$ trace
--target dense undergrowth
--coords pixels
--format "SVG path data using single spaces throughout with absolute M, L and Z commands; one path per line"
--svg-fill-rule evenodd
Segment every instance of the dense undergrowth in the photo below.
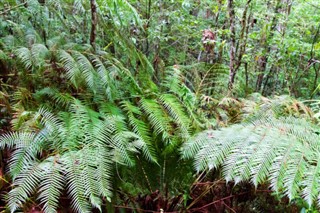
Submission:
M 78 1 L 27 0 L 27 1 L 0 1 L 0 110 L 0 165 L 1 211 L 6 212 L 253 212 L 317 212 L 320 198 L 320 161 L 319 130 L 320 107 L 319 94 L 318 29 L 316 24 L 320 16 L 303 12 L 307 9 L 317 12 L 316 1 L 298 1 L 293 6 L 291 1 L 249 1 L 146 1 L 102 0 Z M 306 29 L 298 25 L 311 23 Z

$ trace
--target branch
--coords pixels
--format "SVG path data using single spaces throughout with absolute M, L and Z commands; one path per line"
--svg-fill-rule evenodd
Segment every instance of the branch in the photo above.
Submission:
M 308 4 L 314 7 L 315 8 L 320 10 L 320 6 L 312 4 L 313 3 L 305 2 Z
M 5 14 L 12 10 L 22 6 L 24 6 L 28 3 L 26 2 L 19 4 L 6 10 L 5 10 L 2 12 L 0 14 L 1 15 Z

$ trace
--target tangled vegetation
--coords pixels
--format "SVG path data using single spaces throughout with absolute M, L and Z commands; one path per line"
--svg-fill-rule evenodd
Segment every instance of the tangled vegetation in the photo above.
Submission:
M 318 212 L 320 204 L 320 95 L 320 37 L 320 6 L 317 0 L 233 0 L 203 1 L 181 0 L 174 1 L 96 0 L 2 0 L 0 4 L 0 183 L 1 192 L 0 207 L 1 212 L 242 212 Z

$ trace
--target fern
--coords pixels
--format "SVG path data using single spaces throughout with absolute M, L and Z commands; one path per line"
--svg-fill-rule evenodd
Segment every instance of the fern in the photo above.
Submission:
M 35 164 L 30 164 L 24 167 L 23 171 L 17 176 L 13 184 L 13 189 L 9 192 L 7 197 L 8 203 L 9 209 L 10 207 L 11 212 L 14 212 L 22 206 L 22 205 L 30 195 L 32 195 L 39 184 L 42 176 L 42 171 L 39 163 L 33 163 Z
M 45 160 L 42 165 L 43 172 L 43 176 L 41 178 L 42 180 L 39 186 L 39 198 L 41 202 L 39 203 L 43 204 L 43 210 L 46 212 L 55 212 L 58 207 L 60 195 L 65 186 L 65 177 L 63 176 L 63 172 L 61 163 L 59 157 L 61 156 L 52 156 Z
M 32 55 L 29 49 L 25 47 L 22 47 L 18 49 L 15 52 L 15 53 L 18 57 L 22 63 L 25 67 L 26 69 L 30 69 L 31 68 L 33 64 Z
M 140 102 L 140 106 L 143 111 L 147 114 L 148 118 L 149 121 L 156 135 L 161 135 L 164 141 L 168 141 L 170 137 L 170 129 L 169 118 L 168 116 L 157 101 L 150 99 L 141 99 Z
M 135 132 L 141 139 L 146 146 L 147 147 L 143 146 L 141 147 L 144 155 L 145 155 L 145 157 L 151 161 L 152 161 L 156 162 L 155 151 L 152 142 L 150 129 L 149 129 L 147 124 L 141 119 L 142 113 L 139 107 L 137 107 L 133 105 L 129 102 L 127 101 L 123 101 L 122 104 L 123 109 L 127 112 L 128 121 L 129 123 L 132 127 L 133 132 Z
M 137 153 L 141 150 L 151 155 L 144 140 L 137 134 L 129 131 L 123 119 L 124 118 L 104 115 L 91 109 L 84 105 L 79 100 L 74 100 L 70 107 L 70 112 L 61 113 L 58 117 L 52 113 L 42 108 L 36 113 L 35 118 L 39 120 L 40 130 L 36 132 L 9 133 L 0 137 L 0 144 L 2 148 L 6 147 L 14 149 L 10 158 L 9 168 L 9 172 L 13 178 L 13 188 L 8 195 L 8 203 L 11 211 L 18 210 L 28 197 L 32 196 L 37 189 L 39 189 L 38 199 L 43 206 L 44 212 L 55 212 L 59 206 L 59 198 L 66 188 L 71 199 L 72 207 L 76 212 L 91 212 L 91 208 L 101 208 L 102 202 L 101 197 L 111 197 L 112 160 L 121 163 L 128 165 L 133 165 L 133 161 L 130 153 Z M 44 154 L 41 149 L 47 149 Z
M 67 52 L 68 51 L 60 50 L 58 53 L 60 63 L 61 63 L 66 72 L 67 76 L 67 78 L 76 86 L 74 87 L 78 87 L 77 79 L 81 76 L 81 71 L 76 61 L 72 56 L 72 55 Z
M 181 137 L 189 138 L 190 136 L 190 120 L 184 111 L 179 101 L 174 95 L 165 94 L 160 97 L 160 101 L 169 114 L 178 125 L 181 132 Z
M 290 117 L 277 119 L 269 116 L 248 124 L 239 124 L 218 130 L 212 130 L 201 133 L 184 145 L 182 152 L 185 158 L 194 158 L 197 171 L 222 167 L 222 173 L 227 181 L 234 180 L 236 184 L 241 181 L 251 181 L 256 187 L 260 184 L 269 181 L 273 190 L 279 193 L 285 193 L 291 200 L 299 196 L 303 197 L 311 206 L 317 200 L 319 194 L 320 188 L 317 180 L 320 174 L 319 161 L 319 141 L 320 137 L 316 134 L 317 128 L 311 124 L 304 120 Z

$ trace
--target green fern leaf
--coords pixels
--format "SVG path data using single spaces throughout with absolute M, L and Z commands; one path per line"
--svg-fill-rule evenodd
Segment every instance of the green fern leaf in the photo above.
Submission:
M 40 193 L 38 197 L 43 205 L 43 211 L 47 213 L 56 212 L 59 206 L 59 198 L 64 188 L 65 180 L 64 176 L 63 175 L 63 171 L 59 162 L 59 156 L 54 156 L 49 158 L 48 158 L 42 163 L 41 164 L 41 168 L 43 171 L 43 175 L 41 178 L 42 182 L 41 180 L 39 187 L 39 193 Z

